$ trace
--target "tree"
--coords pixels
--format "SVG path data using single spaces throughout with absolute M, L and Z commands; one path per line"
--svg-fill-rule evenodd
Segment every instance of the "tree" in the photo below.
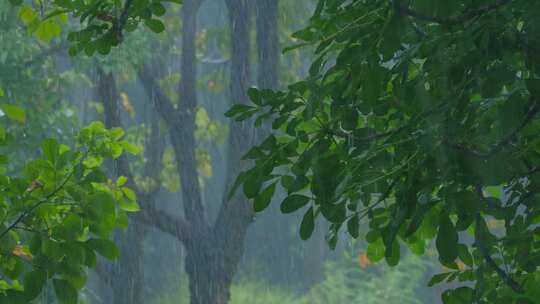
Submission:
M 139 68 L 139 77 L 149 96 L 154 96 L 157 109 L 168 127 L 170 138 L 176 157 L 178 174 L 181 178 L 182 199 L 185 218 L 176 220 L 168 225 L 161 225 L 163 230 L 176 236 L 184 245 L 187 251 L 186 262 L 186 271 L 189 277 L 191 302 L 195 304 L 204 303 L 227 303 L 230 297 L 229 291 L 231 283 L 242 254 L 244 237 L 253 214 L 251 205 L 241 196 L 236 196 L 230 201 L 225 194 L 220 211 L 214 223 L 209 222 L 203 207 L 195 156 L 195 116 L 197 104 L 196 84 L 197 74 L 195 51 L 196 15 L 201 3 L 199 0 L 184 1 L 182 9 L 182 40 L 180 96 L 181 106 L 175 109 L 172 101 L 163 92 L 154 78 L 155 74 L 148 65 Z M 240 103 L 247 103 L 246 93 L 249 83 L 250 10 L 247 1 L 230 0 L 226 2 L 231 26 L 231 75 L 230 84 L 231 100 Z M 231 185 L 239 169 L 246 165 L 239 158 L 247 149 L 250 127 L 244 124 L 231 124 L 227 155 L 227 185 Z M 154 216 L 151 221 L 155 223 L 162 221 Z
M 270 201 L 274 187 L 279 183 L 289 193 L 279 206 L 284 214 L 303 209 L 304 215 L 300 227 L 301 239 L 309 238 L 314 228 L 314 221 L 320 215 L 330 223 L 329 243 L 335 247 L 340 229 L 347 229 L 352 237 L 357 238 L 360 221 L 367 220 L 370 230 L 365 237 L 369 243 L 368 256 L 373 262 L 385 258 L 389 266 L 398 264 L 402 245 L 419 254 L 434 238 L 440 263 L 452 270 L 433 278 L 432 283 L 447 281 L 474 282 L 443 292 L 444 303 L 538 303 L 539 261 L 533 257 L 540 253 L 537 243 L 539 156 L 537 150 L 540 101 L 539 59 L 535 55 L 540 49 L 539 3 L 528 1 L 365 1 L 321 0 L 308 26 L 294 35 L 304 45 L 316 45 L 316 55 L 307 78 L 291 85 L 284 91 L 250 89 L 251 105 L 234 105 L 227 114 L 240 120 L 256 117 L 255 125 L 269 119 L 277 133 L 268 136 L 264 142 L 253 147 L 245 156 L 256 164 L 239 174 L 237 182 L 247 197 L 254 200 L 256 209 L 262 210 Z M 460 270 L 458 262 L 468 266 Z

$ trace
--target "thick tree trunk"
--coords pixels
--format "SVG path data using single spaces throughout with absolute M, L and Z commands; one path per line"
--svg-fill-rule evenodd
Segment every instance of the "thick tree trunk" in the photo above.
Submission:
M 252 220 L 253 213 L 251 204 L 242 195 L 236 195 L 231 201 L 227 200 L 228 194 L 232 184 L 240 172 L 247 164 L 240 159 L 253 141 L 253 130 L 250 124 L 231 122 L 229 136 L 227 162 L 226 186 L 222 206 L 212 230 L 205 238 L 192 246 L 187 244 L 186 270 L 190 278 L 191 304 L 224 304 L 229 303 L 232 280 L 242 256 L 246 231 Z M 227 1 L 229 16 L 232 42 L 231 51 L 230 97 L 232 103 L 248 103 L 247 91 L 250 81 L 249 70 L 250 34 L 250 16 L 249 1 L 243 0 Z
M 234 272 L 234 266 L 227 262 L 222 251 L 206 236 L 203 241 L 200 241 L 189 247 L 185 262 L 189 281 L 191 304 L 225 304 L 229 302 L 230 296 L 230 289 Z

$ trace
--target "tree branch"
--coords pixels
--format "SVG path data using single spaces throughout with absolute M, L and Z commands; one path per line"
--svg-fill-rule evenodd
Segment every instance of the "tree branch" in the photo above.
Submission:
M 48 194 L 22 213 L 19 217 L 0 234 L 0 239 L 2 239 L 7 233 L 13 229 L 22 221 L 36 209 L 36 208 L 45 203 L 59 192 L 66 185 L 69 180 L 73 175 L 75 171 L 75 165 L 70 172 L 66 177 L 61 183 L 61 184 Z M 81 163 L 84 158 L 83 156 Z
M 126 1 L 121 12 L 119 17 L 113 18 L 112 22 L 112 26 L 110 30 L 111 33 L 114 33 L 116 38 L 117 38 L 118 42 L 122 41 L 123 37 L 123 30 L 126 24 L 129 17 L 129 11 L 133 3 L 133 0 L 126 0 Z
M 129 217 L 135 220 L 153 226 L 164 232 L 171 234 L 179 240 L 183 242 L 188 240 L 190 233 L 189 224 L 181 219 L 172 217 L 163 211 L 157 209 L 150 203 L 157 192 L 146 193 L 139 188 L 134 182 L 134 177 L 129 166 L 127 158 L 123 155 L 116 159 L 117 173 L 128 178 L 127 186 L 133 189 L 139 199 L 141 211 Z M 99 84 L 102 88 L 100 91 L 101 95 L 101 99 L 104 105 L 105 120 L 107 128 L 117 127 L 121 126 L 117 103 L 115 81 L 111 74 L 106 74 L 100 69 L 98 69 L 99 76 Z M 159 137 L 158 124 L 154 122 L 149 143 L 146 150 L 149 161 L 145 163 L 144 173 L 151 174 L 151 178 L 158 179 L 160 170 L 154 166 L 161 163 L 161 157 L 163 150 L 163 144 L 159 144 Z
M 134 219 L 139 222 L 154 227 L 163 232 L 169 234 L 185 244 L 191 242 L 194 229 L 191 224 L 182 218 L 172 216 L 161 210 L 159 210 L 150 204 L 146 203 L 146 200 L 140 200 L 141 211 L 134 216 Z
M 206 225 L 201 193 L 196 165 L 195 149 L 196 145 L 194 136 L 195 128 L 194 116 L 196 110 L 194 106 L 184 105 L 181 111 L 176 110 L 168 96 L 162 90 L 148 65 L 143 65 L 137 69 L 139 78 L 147 95 L 152 99 L 158 112 L 164 120 L 168 127 L 170 139 L 174 150 L 177 166 L 177 171 L 181 179 L 182 201 L 184 205 L 184 212 L 189 221 L 201 227 Z

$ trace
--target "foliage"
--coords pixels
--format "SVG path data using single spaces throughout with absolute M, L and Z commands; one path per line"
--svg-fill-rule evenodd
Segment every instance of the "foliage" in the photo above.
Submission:
M 67 23 L 70 16 L 78 21 L 80 26 L 79 30 L 70 32 L 68 38 L 73 45 L 70 49 L 70 54 L 75 55 L 82 51 L 91 56 L 96 51 L 102 54 L 108 54 L 112 48 L 122 42 L 124 31 L 133 32 L 141 22 L 153 32 L 160 33 L 164 31 L 165 27 L 163 23 L 159 18 L 166 13 L 165 6 L 167 2 L 181 3 L 181 0 L 128 0 L 124 1 L 102 0 L 81 1 L 59 0 L 54 0 L 46 3 L 42 2 L 37 6 L 33 6 L 33 1 L 17 0 L 9 0 L 13 5 L 20 6 L 19 17 L 26 26 L 29 32 L 33 33 L 41 40 L 48 42 L 61 34 L 63 25 Z
M 27 303 L 38 296 L 48 281 L 52 282 L 59 303 L 77 303 L 78 292 L 86 283 L 86 268 L 96 266 L 96 253 L 108 259 L 117 259 L 119 252 L 111 238 L 114 228 L 125 228 L 128 223 L 127 213 L 139 210 L 133 191 L 125 186 L 126 177 L 119 177 L 114 183 L 106 177 L 102 169 L 105 158 L 118 158 L 125 151 L 136 154 L 137 148 L 122 139 L 124 132 L 120 129 L 105 129 L 102 123 L 96 122 L 80 130 L 74 148 L 61 144 L 53 139 L 45 139 L 41 145 L 41 157 L 24 163 L 24 169 L 16 174 L 7 174 L 11 162 L 7 155 L 1 154 L 0 177 L 0 303 Z M 21 108 L 2 103 L 1 109 L 11 121 L 22 123 L 25 113 Z M 2 148 L 17 140 L 2 127 L 0 141 Z
M 334 248 L 340 229 L 347 229 L 352 237 L 358 237 L 358 222 L 367 218 L 370 230 L 365 237 L 369 243 L 368 254 L 375 261 L 385 258 L 389 265 L 396 265 L 400 259 L 400 247 L 404 245 L 421 254 L 427 243 L 435 238 L 440 263 L 453 271 L 435 277 L 433 283 L 454 280 L 475 282 L 474 288 L 464 287 L 446 291 L 443 295 L 444 303 L 540 303 L 536 286 L 540 285 L 539 234 L 539 151 L 540 59 L 536 55 L 540 49 L 540 2 L 523 0 L 507 1 L 442 1 L 320 0 L 309 25 L 293 35 L 305 45 L 316 45 L 316 56 L 306 78 L 289 86 L 286 91 L 250 90 L 251 105 L 234 105 L 226 115 L 242 120 L 254 117 L 256 126 L 269 119 L 277 132 L 249 151 L 244 158 L 255 161 L 252 168 L 240 174 L 236 186 L 241 186 L 246 196 L 255 200 L 257 210 L 261 210 L 269 204 L 276 184 L 280 184 L 288 194 L 281 204 L 281 210 L 286 213 L 302 209 L 305 214 L 300 225 L 301 238 L 308 238 L 313 231 L 315 218 L 321 215 L 330 223 L 329 243 Z M 493 231 L 485 222 L 497 219 L 503 228 Z

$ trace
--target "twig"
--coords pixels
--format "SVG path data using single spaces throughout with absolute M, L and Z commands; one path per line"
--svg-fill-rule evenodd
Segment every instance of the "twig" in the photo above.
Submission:
M 9 231 L 13 229 L 32 212 L 38 207 L 49 200 L 51 198 L 55 195 L 66 185 L 69 180 L 73 175 L 75 171 L 73 168 L 71 171 L 61 184 L 57 187 L 50 193 L 48 195 L 41 199 L 37 202 L 31 207 L 24 212 L 5 230 L 0 234 L 0 239 L 4 237 Z
M 377 206 L 381 203 L 386 200 L 391 193 L 399 178 L 400 177 L 396 177 L 391 183 L 383 194 L 378 199 L 375 203 L 365 208 L 359 218 L 359 220 L 363 219 L 373 208 Z

